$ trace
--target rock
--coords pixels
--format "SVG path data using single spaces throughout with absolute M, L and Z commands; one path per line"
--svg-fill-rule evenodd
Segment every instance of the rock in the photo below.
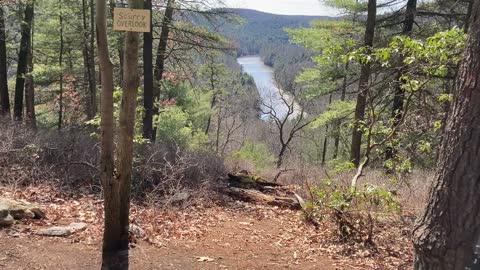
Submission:
M 66 226 L 65 227 L 59 226 L 55 226 L 48 228 L 39 230 L 37 233 L 37 234 L 46 236 L 63 237 L 68 236 L 72 234 L 72 230 L 70 227 Z
M 78 223 L 72 223 L 67 226 L 56 226 L 43 229 L 37 231 L 37 234 L 47 236 L 61 237 L 65 237 L 70 235 L 76 232 L 85 230 L 86 229 L 88 225 L 85 223 L 82 222 Z
M 86 229 L 88 225 L 85 223 L 82 222 L 78 223 L 71 223 L 68 227 L 74 232 L 82 231 Z
M 14 219 L 11 215 L 7 213 L 7 215 L 3 217 L 0 216 L 0 227 L 6 227 L 10 226 L 14 223 Z
M 79 232 L 84 230 L 88 227 L 87 223 L 79 222 L 74 222 L 67 226 L 56 226 L 44 229 L 37 231 L 37 234 L 41 235 L 63 237 L 71 235 L 73 233 Z
M 180 203 L 184 201 L 185 201 L 191 197 L 190 193 L 186 191 L 182 191 L 182 192 L 175 193 L 171 199 L 172 203 Z
M 146 236 L 145 231 L 140 227 L 139 226 L 134 224 L 130 224 L 129 228 L 129 232 L 134 236 L 137 238 L 142 238 Z
M 21 201 L 11 200 L 13 199 L 0 198 L 0 217 L 10 215 L 16 220 L 28 218 L 34 218 L 38 219 L 46 217 L 44 213 L 37 205 Z

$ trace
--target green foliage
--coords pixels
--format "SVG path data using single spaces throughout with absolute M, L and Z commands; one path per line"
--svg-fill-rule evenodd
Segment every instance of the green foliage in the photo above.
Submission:
M 316 65 L 313 67 L 306 68 L 296 77 L 296 82 L 304 85 L 307 98 L 313 98 L 334 92 L 339 90 L 347 73 L 345 66 L 344 55 L 355 48 L 355 43 L 352 39 L 352 33 L 356 32 L 356 28 L 351 22 L 343 21 L 312 21 L 309 28 L 286 29 L 290 36 L 290 41 L 294 43 L 302 46 L 318 54 L 311 59 Z
M 337 101 L 330 104 L 325 111 L 316 118 L 310 125 L 310 127 L 315 128 L 326 125 L 338 120 L 346 118 L 353 113 L 356 105 L 354 101 Z
M 137 89 L 137 97 L 136 116 L 136 120 L 134 126 L 134 135 L 133 139 L 135 143 L 142 144 L 147 143 L 147 140 L 144 139 L 142 135 L 142 126 L 143 112 L 144 112 L 142 104 L 141 106 L 142 101 L 141 88 Z M 120 118 L 120 110 L 122 99 L 122 92 L 123 94 L 121 87 L 115 87 L 113 95 L 114 101 L 113 108 L 114 106 L 114 122 L 118 122 Z M 87 125 L 89 125 L 99 128 L 101 120 L 99 113 L 93 119 L 86 122 Z M 93 136 L 100 136 L 96 133 L 92 133 Z
M 273 155 L 269 151 L 266 145 L 258 143 L 255 143 L 251 141 L 246 141 L 240 149 L 232 155 L 233 158 L 249 162 L 259 171 L 263 170 L 273 165 L 275 159 Z
M 381 187 L 367 183 L 360 189 L 354 191 L 349 188 L 339 184 L 330 179 L 323 180 L 315 187 L 310 188 L 310 194 L 312 201 L 305 205 L 307 216 L 308 219 L 321 222 L 328 218 L 335 222 L 338 227 L 337 233 L 341 239 L 356 239 L 360 238 L 367 242 L 373 243 L 374 233 L 373 227 L 378 221 L 376 217 L 382 215 L 390 215 L 399 211 L 399 205 L 391 192 Z
M 357 0 L 322 0 L 322 2 L 326 5 L 340 10 L 342 13 L 347 14 L 356 14 L 365 10 L 366 10 L 367 4 L 366 6 L 367 2 L 365 1 L 360 2 Z
M 330 172 L 332 174 L 336 174 L 340 173 L 351 172 L 354 168 L 355 170 L 355 165 L 350 161 L 344 161 L 336 159 L 335 159 L 328 161 L 328 167 L 333 168 Z
M 208 139 L 202 131 L 194 127 L 190 119 L 189 115 L 176 105 L 165 107 L 155 119 L 155 125 L 157 129 L 157 135 L 158 141 L 174 143 L 183 148 L 198 150 L 205 149 L 208 142 Z

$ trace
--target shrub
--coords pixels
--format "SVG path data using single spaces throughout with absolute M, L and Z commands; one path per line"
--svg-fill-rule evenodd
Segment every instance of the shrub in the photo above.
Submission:
M 322 180 L 319 186 L 309 188 L 310 201 L 304 205 L 305 213 L 308 220 L 316 222 L 320 222 L 329 217 L 337 226 L 337 233 L 341 240 L 347 240 L 351 239 L 358 240 L 362 240 L 368 244 L 373 244 L 374 232 L 374 226 L 380 217 L 386 215 L 399 211 L 399 205 L 396 201 L 392 193 L 378 186 L 370 184 L 366 184 L 360 189 L 354 190 L 344 185 L 338 184 L 330 179 Z

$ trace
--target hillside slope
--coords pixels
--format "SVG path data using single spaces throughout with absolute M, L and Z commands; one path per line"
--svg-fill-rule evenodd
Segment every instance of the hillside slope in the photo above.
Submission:
M 234 41 L 239 49 L 238 51 L 239 55 L 250 55 L 259 54 L 261 49 L 267 45 L 281 45 L 288 44 L 288 36 L 284 29 L 285 28 L 295 28 L 304 26 L 308 26 L 309 22 L 315 20 L 335 20 L 335 17 L 321 16 L 278 15 L 253 10 L 245 9 L 229 9 L 227 10 L 237 14 L 243 18 L 244 22 L 242 26 L 226 25 L 221 29 L 223 33 Z

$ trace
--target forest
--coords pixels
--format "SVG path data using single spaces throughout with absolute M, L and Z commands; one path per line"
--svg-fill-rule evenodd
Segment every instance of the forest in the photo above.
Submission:
M 338 12 L 336 16 L 277 15 L 255 10 L 231 8 L 220 0 L 0 0 L 0 269 L 357 269 L 480 270 L 480 166 L 480 120 L 480 0 L 319 0 L 321 4 Z

